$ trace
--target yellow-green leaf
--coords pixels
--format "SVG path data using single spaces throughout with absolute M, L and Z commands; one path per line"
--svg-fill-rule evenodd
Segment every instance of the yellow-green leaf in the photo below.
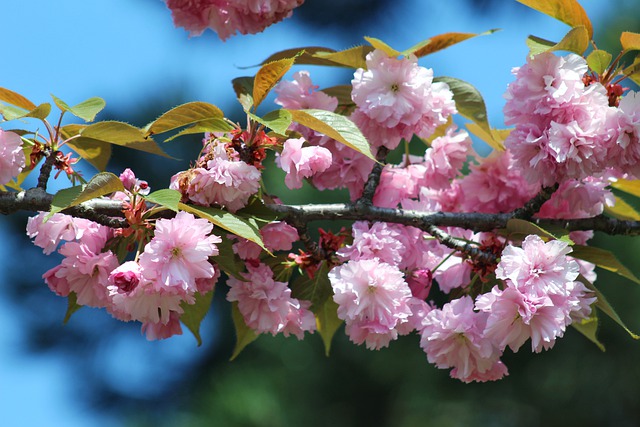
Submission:
M 203 295 L 197 292 L 195 295 L 195 302 L 192 304 L 188 304 L 185 300 L 180 304 L 184 312 L 180 317 L 180 321 L 192 332 L 197 341 L 198 346 L 202 346 L 202 339 L 200 333 L 200 326 L 203 319 L 204 319 L 210 308 L 214 293 L 214 291 L 211 291 Z
M 220 109 L 214 105 L 206 102 L 195 101 L 180 105 L 163 114 L 157 119 L 146 126 L 146 136 L 156 134 L 167 132 L 182 127 L 208 121 L 214 119 L 221 119 L 225 116 Z
M 288 128 L 292 122 L 292 117 L 289 111 L 283 109 L 279 109 L 270 112 L 263 117 L 260 117 L 256 115 L 249 113 L 248 114 L 251 119 L 265 126 L 270 129 L 276 133 L 281 135 L 285 135 Z
M 323 134 L 340 142 L 374 160 L 376 160 L 374 155 L 371 151 L 370 145 L 357 126 L 347 118 L 338 114 L 324 110 L 310 109 L 305 110 L 288 110 L 291 114 L 294 121 L 300 124 Z
M 206 219 L 215 225 L 240 237 L 242 237 L 255 243 L 262 247 L 264 250 L 268 252 L 264 245 L 259 229 L 255 224 L 250 221 L 239 216 L 223 210 L 214 208 L 190 205 L 179 203 L 178 205 L 179 209 L 191 213 L 200 217 Z
M 263 65 L 258 71 L 254 79 L 252 98 L 253 96 L 253 107 L 257 108 L 273 88 L 284 75 L 289 70 L 296 60 L 296 56 L 293 57 L 280 59 Z
M 315 312 L 333 295 L 331 284 L 328 278 L 328 274 L 329 270 L 326 261 L 322 261 L 318 269 L 315 273 L 312 279 L 306 274 L 299 276 L 291 285 L 291 296 L 300 300 L 306 300 L 311 302 L 311 311 Z
M 577 0 L 516 0 L 519 2 L 531 8 L 556 19 L 572 27 L 584 26 L 588 32 L 589 39 L 593 38 L 593 28 L 590 20 L 585 11 Z
M 621 33 L 620 40 L 624 53 L 634 50 L 640 50 L 640 33 L 626 32 L 626 31 Z
M 235 92 L 238 100 L 242 106 L 245 112 L 249 111 L 253 105 L 254 102 L 253 97 L 253 93 L 254 77 L 239 77 L 232 80 L 232 85 Z
M 328 298 L 315 313 L 317 330 L 323 341 L 325 349 L 325 355 L 329 357 L 333 337 L 343 322 L 342 320 L 338 318 L 337 313 L 338 306 L 332 298 Z
M 401 53 L 404 55 L 413 54 L 418 57 L 422 57 L 447 48 L 453 45 L 474 37 L 486 35 L 499 31 L 499 29 L 492 29 L 479 34 L 471 33 L 464 33 L 454 32 L 446 33 L 434 36 L 428 40 L 424 41 L 413 47 Z
M 232 318 L 234 325 L 236 336 L 236 343 L 230 360 L 233 361 L 241 352 L 245 347 L 258 338 L 258 335 L 251 329 L 247 326 L 237 306 L 237 302 L 233 302 L 232 307 Z
M 594 343 L 600 350 L 604 352 L 605 348 L 603 344 L 599 341 L 597 337 L 598 327 L 599 322 L 598 321 L 597 311 L 593 308 L 591 314 L 588 318 L 573 322 L 572 326 L 581 333 L 588 339 Z
M 0 105 L 0 114 L 2 114 L 7 121 L 28 117 L 36 118 L 41 120 L 47 118 L 51 110 L 51 105 L 48 103 L 43 103 L 29 111 L 25 110 L 22 108 L 11 105 Z
M 321 59 L 313 55 L 320 52 L 330 53 L 337 52 L 333 49 L 323 47 L 311 46 L 309 47 L 304 47 L 287 49 L 273 54 L 263 61 L 260 65 L 263 65 L 277 60 L 294 57 L 294 56 L 299 55 L 296 60 L 296 64 L 315 65 L 335 66 L 336 64 L 331 61 Z
M 426 145 L 431 146 L 432 142 L 437 138 L 446 135 L 447 131 L 453 123 L 453 115 L 450 115 L 445 123 L 438 126 L 431 135 L 427 138 L 420 138 Z
M 491 147 L 495 150 L 500 151 L 505 151 L 504 141 L 511 131 L 511 129 L 495 129 L 491 128 L 491 133 L 487 132 L 485 128 L 475 123 L 466 123 L 465 125 L 468 131 L 485 142 Z
M 222 119 L 212 119 L 197 123 L 184 129 L 172 136 L 164 140 L 164 142 L 168 142 L 185 135 L 194 134 L 202 134 L 208 132 L 228 132 L 234 129 L 234 126 Z
M 82 158 L 86 160 L 100 171 L 104 171 L 111 156 L 111 145 L 105 141 L 93 140 L 89 138 L 80 138 L 67 141 L 66 145 L 78 154 Z M 87 125 L 71 124 L 61 127 L 60 133 L 64 141 L 80 133 Z
M 623 265 L 613 253 L 607 250 L 590 246 L 574 245 L 571 255 L 573 257 L 587 261 L 596 265 L 606 270 L 610 271 L 626 278 L 640 285 L 640 280 L 627 268 Z
M 339 106 L 355 106 L 351 96 L 352 89 L 352 85 L 339 85 L 323 89 L 320 90 L 330 96 L 337 98 Z
M 570 51 L 582 55 L 589 45 L 589 38 L 587 30 L 582 25 L 571 29 L 563 38 L 560 42 L 556 43 L 534 36 L 529 36 L 526 41 L 526 43 L 530 50 L 530 56 L 534 56 L 540 53 L 548 51 Z
M 92 97 L 72 107 L 71 107 L 66 103 L 52 94 L 51 96 L 55 103 L 61 111 L 69 112 L 75 116 L 80 118 L 88 122 L 93 121 L 98 113 L 103 110 L 106 105 L 105 101 L 101 98 L 97 97 Z
M 506 230 L 511 239 L 523 239 L 530 235 L 538 235 L 546 241 L 551 240 L 561 240 L 573 245 L 573 242 L 568 237 L 568 232 L 563 229 L 557 229 L 553 230 L 555 233 L 545 229 L 531 222 L 517 218 L 508 220 Z
M 152 138 L 146 136 L 144 132 L 138 128 L 123 122 L 111 121 L 105 121 L 90 125 L 80 131 L 81 137 L 76 140 L 76 144 L 81 144 L 83 137 L 122 146 L 133 149 L 170 158 L 156 143 Z
M 381 50 L 385 53 L 388 57 L 393 58 L 400 56 L 402 53 L 394 49 L 387 44 L 380 40 L 376 38 L 370 37 L 365 36 L 364 39 L 376 49 Z
M 63 324 L 67 324 L 73 314 L 82 307 L 82 306 L 77 303 L 77 296 L 75 292 L 70 292 L 67 298 L 68 298 L 68 303 L 67 310 L 64 317 Z
M 21 108 L 26 111 L 30 111 L 36 108 L 35 104 L 23 96 L 15 92 L 5 88 L 0 88 L 0 100 Z
M 457 108 L 460 114 L 476 123 L 487 132 L 491 134 L 491 129 L 488 122 L 487 115 L 486 106 L 482 96 L 478 90 L 470 84 L 462 80 L 450 77 L 437 77 L 432 80 L 435 82 L 445 82 L 453 93 L 453 97 Z
M 611 62 L 613 56 L 608 52 L 604 50 L 596 49 L 591 52 L 587 57 L 587 63 L 590 69 L 599 75 L 604 73 Z
M 640 180 L 631 180 L 619 179 L 609 184 L 614 188 L 637 197 L 640 197 Z
M 144 197 L 145 200 L 152 203 L 166 207 L 176 212 L 179 210 L 178 206 L 180 202 L 182 195 L 179 191 L 171 189 L 161 189 L 151 193 Z
M 640 85 L 640 54 L 637 55 L 632 64 L 623 70 L 623 74 L 633 80 L 636 84 Z
M 356 46 L 342 51 L 334 52 L 318 52 L 313 56 L 315 57 L 333 62 L 336 66 L 343 66 L 353 68 L 366 68 L 366 55 L 374 50 L 374 48 L 370 46 L 364 46 Z
M 607 214 L 615 218 L 623 220 L 636 221 L 640 221 L 640 214 L 630 205 L 623 199 L 615 195 L 615 205 L 611 207 L 605 205 L 604 212 Z

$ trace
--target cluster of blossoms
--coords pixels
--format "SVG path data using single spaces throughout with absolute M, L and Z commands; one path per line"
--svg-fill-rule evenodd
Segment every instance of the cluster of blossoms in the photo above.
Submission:
M 19 135 L 13 132 L 7 131 L 0 129 L 0 185 L 7 184 L 14 177 L 18 176 L 19 174 L 25 166 L 25 155 L 22 148 L 22 141 Z
M 216 32 L 221 39 L 225 40 L 237 32 L 241 34 L 253 34 L 261 32 L 269 26 L 291 16 L 293 9 L 301 5 L 305 0 L 165 0 L 167 6 L 171 11 L 173 19 L 175 25 L 186 29 L 191 35 L 196 36 L 200 35 L 208 28 Z
M 495 256 L 492 261 L 482 261 L 450 245 L 436 234 L 413 226 L 371 221 L 355 221 L 350 236 L 321 231 L 319 245 L 313 248 L 301 224 L 274 221 L 259 229 L 266 250 L 290 252 L 300 239 L 308 250 L 273 258 L 254 242 L 232 235 L 224 236 L 241 271 L 229 271 L 227 300 L 233 303 L 247 327 L 259 334 L 291 334 L 300 339 L 317 329 L 312 302 L 299 297 L 287 283 L 297 267 L 299 277 L 314 278 L 324 265 L 336 310 L 350 340 L 373 350 L 385 347 L 400 336 L 416 331 L 428 360 L 464 382 L 496 380 L 508 374 L 501 358 L 507 348 L 516 353 L 528 339 L 534 352 L 550 349 L 571 324 L 589 318 L 596 299 L 583 280 L 595 281 L 594 265 L 574 258 L 568 242 L 531 235 L 522 240 L 496 232 L 476 232 L 452 226 L 438 229 L 450 238 Z M 608 187 L 610 177 L 639 177 L 640 98 L 633 92 L 623 97 L 615 85 L 605 86 L 588 74 L 585 60 L 576 55 L 539 54 L 515 71 L 516 79 L 507 89 L 505 112 L 507 124 L 515 126 L 502 149 L 483 159 L 474 152 L 469 134 L 452 124 L 451 116 L 457 112 L 451 89 L 444 83 L 433 81 L 433 71 L 418 65 L 415 57 L 394 58 L 377 49 L 366 56 L 366 68 L 354 71 L 350 103 L 345 109 L 378 154 L 393 150 L 417 136 L 427 143 L 423 153 L 405 155 L 399 164 L 384 164 L 370 201 L 374 207 L 430 213 L 439 212 L 506 213 L 522 207 L 545 187 L 557 185 L 557 189 L 535 214 L 537 218 L 567 219 L 595 217 L 616 202 Z M 120 177 L 127 192 L 111 196 L 123 202 L 130 229 L 115 229 L 57 213 L 46 220 L 44 212 L 29 221 L 27 233 L 47 255 L 57 250 L 65 259 L 43 276 L 47 284 L 59 296 L 75 295 L 78 304 L 105 308 L 117 319 L 141 321 L 148 338 L 164 338 L 180 332 L 180 316 L 197 295 L 212 291 L 221 271 L 209 258 L 217 255 L 222 238 L 212 234 L 213 224 L 182 211 L 171 219 L 145 219 L 147 185 L 127 170 Z M 347 188 L 352 202 L 362 197 L 376 163 L 360 152 L 310 128 L 294 122 L 289 138 L 269 137 L 261 127 L 205 136 L 201 154 L 191 169 L 174 174 L 169 187 L 180 192 L 184 203 L 221 208 L 236 213 L 261 194 L 261 172 L 266 149 L 276 150 L 276 163 L 286 174 L 284 184 L 290 189 L 302 188 L 304 179 L 319 190 Z M 247 2 L 167 0 L 177 21 L 196 34 L 211 25 L 224 39 L 235 31 L 252 32 L 250 12 L 260 15 L 260 21 L 283 19 L 300 2 L 272 1 Z M 316 109 L 336 111 L 340 100 L 318 90 L 307 72 L 301 71 L 276 86 L 276 103 L 287 109 Z M 0 132 L 0 154 L 6 154 L 1 172 L 15 176 L 24 165 L 20 140 Z M 135 259 L 128 261 L 114 249 L 121 240 L 139 247 Z M 593 233 L 586 230 L 569 234 L 574 243 L 585 245 Z M 184 18 L 198 9 L 197 21 Z

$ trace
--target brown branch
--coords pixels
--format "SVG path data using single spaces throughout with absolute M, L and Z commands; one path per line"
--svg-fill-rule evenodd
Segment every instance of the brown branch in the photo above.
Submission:
M 373 198 L 380 181 L 382 171 L 385 165 L 385 160 L 390 150 L 383 146 L 378 149 L 376 156 L 377 162 L 375 163 L 371 172 L 369 175 L 364 187 L 362 195 L 354 204 L 358 207 L 369 207 L 373 205 Z

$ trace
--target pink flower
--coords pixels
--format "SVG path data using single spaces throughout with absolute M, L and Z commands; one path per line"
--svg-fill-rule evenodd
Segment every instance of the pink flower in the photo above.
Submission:
M 295 228 L 284 222 L 277 221 L 265 225 L 260 231 L 265 247 L 271 251 L 277 251 L 282 250 L 287 251 L 292 249 L 292 244 L 299 239 L 298 233 Z M 262 248 L 257 244 L 246 239 L 233 236 L 229 237 L 236 238 L 237 242 L 233 244 L 233 250 L 242 260 L 254 259 L 258 259 L 262 252 Z
M 213 225 L 205 219 L 196 218 L 191 214 L 181 211 L 172 219 L 157 219 L 155 226 L 155 234 L 153 238 L 145 247 L 139 259 L 140 266 L 143 271 L 144 279 L 153 282 L 153 287 L 158 290 L 165 290 L 175 293 L 192 293 L 197 290 L 196 279 L 213 278 L 215 274 L 213 266 L 209 263 L 208 258 L 218 254 L 216 243 L 222 242 L 218 236 L 210 235 Z
M 297 139 L 289 139 L 284 142 L 283 150 L 278 159 L 278 164 L 287 174 L 285 178 L 285 183 L 289 189 L 296 189 L 302 187 L 302 180 L 324 171 L 328 169 L 332 162 L 332 156 L 330 151 L 323 147 L 314 146 L 306 147 L 301 146 L 305 142 L 303 138 Z
M 169 338 L 175 335 L 182 335 L 182 330 L 180 322 L 180 314 L 176 312 L 171 312 L 167 323 L 158 322 L 154 323 L 150 322 L 144 322 L 142 325 L 141 331 L 146 334 L 146 337 L 149 341 Z
M 227 283 L 230 287 L 227 297 L 228 301 L 237 302 L 238 309 L 242 315 L 246 325 L 257 333 L 270 333 L 274 336 L 278 333 L 293 334 L 300 338 L 305 330 L 311 331 L 315 330 L 315 322 L 311 322 L 307 304 L 291 297 L 291 291 L 285 282 L 274 281 L 272 270 L 265 263 L 254 266 L 247 264 L 248 273 L 241 273 L 248 281 L 244 281 L 231 277 Z
M 433 83 L 433 71 L 419 66 L 415 57 L 399 59 L 388 57 L 382 50 L 375 50 L 367 55 L 367 70 L 359 69 L 354 73 L 352 98 L 360 111 L 383 127 L 401 129 L 401 137 L 409 140 L 414 133 L 424 138 L 429 137 L 438 126 L 446 123 L 448 116 L 456 112 L 451 93 L 445 83 Z M 385 146 L 392 149 L 398 144 L 390 140 Z
M 337 314 L 339 318 L 346 321 L 346 333 L 354 343 L 359 344 L 366 343 L 367 348 L 374 349 L 385 347 L 398 336 L 398 329 L 402 324 L 407 322 L 412 313 L 409 303 L 411 292 L 403 278 L 403 274 L 397 267 L 381 262 L 376 258 L 348 262 L 331 270 L 329 276 L 334 293 L 333 299 L 339 306 Z
M 22 147 L 22 141 L 19 135 L 13 132 L 7 131 L 0 129 L 0 185 L 3 185 L 9 182 L 12 178 L 17 177 L 25 166 L 25 156 Z
M 293 81 L 282 81 L 277 84 L 273 91 L 278 95 L 274 102 L 286 109 L 318 109 L 330 111 L 334 111 L 338 105 L 338 99 L 316 89 L 320 86 L 313 85 L 308 71 L 298 71 L 293 76 Z
M 192 35 L 200 35 L 208 28 L 213 29 L 223 41 L 237 32 L 243 34 L 252 34 L 260 32 L 270 25 L 290 16 L 293 9 L 302 4 L 304 0 L 169 0 L 165 0 L 168 7 L 172 12 L 173 21 L 176 26 L 184 27 Z
M 611 166 L 623 173 L 629 173 L 638 178 L 640 177 L 640 95 L 633 91 L 626 94 L 620 101 L 619 106 L 609 118 L 608 127 L 614 130 L 613 138 L 614 142 L 607 155 L 609 158 Z
M 41 212 L 36 216 L 29 218 L 27 224 L 27 235 L 34 240 L 34 244 L 43 249 L 43 253 L 47 255 L 55 251 L 61 241 L 71 241 L 77 238 L 76 230 L 73 223 L 73 217 L 58 213 L 54 214 L 47 222 L 43 222 L 48 213 L 46 212 Z
M 142 272 L 138 263 L 133 261 L 127 261 L 109 273 L 108 283 L 114 286 L 125 292 L 130 292 L 137 286 L 142 279 Z
M 376 222 L 369 226 L 367 221 L 358 221 L 353 224 L 352 228 L 353 240 L 352 244 L 341 249 L 338 254 L 347 260 L 357 260 L 378 258 L 381 262 L 393 265 L 399 264 L 406 249 L 400 240 L 400 233 L 395 229 L 386 223 Z
M 120 174 L 119 178 L 126 190 L 132 193 L 138 193 L 144 195 L 149 194 L 150 188 L 147 182 L 142 180 L 137 179 L 134 173 L 131 169 L 127 168 Z
M 422 323 L 421 339 L 420 345 L 427 355 L 429 362 L 435 364 L 440 369 L 453 368 L 450 375 L 465 382 L 495 380 L 507 374 L 507 369 L 499 360 L 502 353 L 489 339 L 483 336 L 483 332 L 487 318 L 486 313 L 473 312 L 473 301 L 468 295 L 445 304 L 441 309 L 433 309 L 425 317 Z
M 565 181 L 552 196 L 550 200 L 543 204 L 536 216 L 540 218 L 561 218 L 566 219 L 594 217 L 601 214 L 606 206 L 612 207 L 615 203 L 615 198 L 611 191 L 605 188 L 609 185 L 609 182 L 602 179 L 590 177 L 581 181 L 573 180 Z
M 529 235 L 524 240 L 521 248 L 508 245 L 503 251 L 495 273 L 497 278 L 511 281 L 518 290 L 528 295 L 539 296 L 545 296 L 549 294 L 567 295 L 567 282 L 573 282 L 578 276 L 579 267 L 577 263 L 566 255 L 572 251 L 568 243 L 557 240 L 553 240 L 545 243 L 539 236 Z
M 373 199 L 374 205 L 381 207 L 395 208 L 403 199 L 412 198 L 417 196 L 417 182 L 416 177 L 411 174 L 415 168 L 403 167 L 395 167 L 391 165 L 386 165 L 381 173 L 380 180 Z
M 145 279 L 143 274 L 140 282 L 130 291 L 115 285 L 109 285 L 108 288 L 110 303 L 106 308 L 115 318 L 125 321 L 136 320 L 145 323 L 154 324 L 159 327 L 159 324 L 166 325 L 171 321 L 172 313 L 182 314 L 183 310 L 181 306 L 184 301 L 192 305 L 195 301 L 193 293 L 180 294 L 164 289 L 157 289 L 152 282 Z
M 462 130 L 456 132 L 453 127 L 448 129 L 446 134 L 433 140 L 430 148 L 426 150 L 424 157 L 425 174 L 419 185 L 425 186 L 434 189 L 447 189 L 450 185 L 450 181 L 458 175 L 472 150 L 471 146 L 472 142 L 467 132 Z

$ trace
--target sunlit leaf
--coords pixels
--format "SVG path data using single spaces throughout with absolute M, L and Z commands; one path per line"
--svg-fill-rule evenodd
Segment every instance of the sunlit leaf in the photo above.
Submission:
M 610 186 L 614 188 L 637 197 L 640 197 L 640 180 L 632 180 L 618 179 L 615 181 L 610 183 Z
M 263 61 L 260 65 L 263 65 L 277 60 L 289 58 L 299 55 L 296 60 L 296 64 L 311 65 L 316 65 L 335 66 L 334 62 L 322 59 L 313 55 L 320 52 L 330 53 L 337 52 L 333 49 L 322 47 L 312 46 L 310 47 L 304 47 L 287 49 L 273 54 Z
M 491 133 L 487 132 L 486 129 L 475 123 L 466 123 L 465 126 L 469 132 L 488 144 L 492 149 L 499 151 L 505 151 L 504 141 L 511 131 L 511 129 L 491 129 Z
M 36 108 L 35 104 L 23 96 L 15 92 L 5 88 L 0 87 L 0 100 L 21 108 L 26 111 L 30 111 Z
M 604 50 L 596 49 L 591 52 L 587 57 L 587 63 L 590 69 L 599 75 L 601 75 L 604 73 L 611 62 L 613 56 L 608 52 Z
M 256 115 L 249 113 L 251 119 L 263 125 L 272 130 L 276 133 L 281 135 L 285 135 L 287 130 L 292 122 L 292 117 L 290 112 L 284 109 L 279 109 L 270 112 L 263 117 L 260 117 Z
M 462 33 L 454 32 L 446 33 L 434 36 L 407 50 L 402 52 L 403 56 L 412 53 L 418 57 L 422 57 L 447 48 L 453 45 L 474 37 L 492 34 L 495 32 L 500 31 L 499 29 L 492 29 L 479 34 L 471 33 Z
M 82 158 L 86 160 L 100 171 L 104 171 L 111 156 L 111 144 L 103 141 L 95 140 L 88 138 L 80 138 L 67 141 L 66 145 L 78 154 Z M 72 124 L 60 127 L 60 133 L 63 139 L 65 140 L 79 134 L 87 125 Z
M 640 34 L 632 32 L 625 32 L 627 31 L 621 33 L 620 40 L 624 53 L 634 50 L 640 50 Z
M 317 330 L 323 341 L 325 349 L 325 355 L 329 357 L 333 337 L 343 322 L 342 320 L 338 318 L 337 313 L 338 306 L 332 298 L 328 298 L 318 309 L 315 313 Z
M 309 109 L 305 110 L 288 110 L 291 114 L 294 121 L 300 124 L 336 140 L 374 160 L 375 156 L 371 152 L 370 145 L 357 126 L 347 118 L 338 114 L 324 110 Z
M 238 236 L 254 242 L 266 250 L 260 234 L 259 229 L 256 225 L 245 219 L 224 210 L 208 207 L 190 205 L 179 203 L 179 209 L 193 214 L 206 219 L 215 225 Z
M 81 138 L 76 139 L 76 144 L 80 145 L 83 137 L 122 146 L 133 149 L 170 158 L 156 143 L 152 138 L 147 137 L 143 131 L 138 128 L 123 122 L 113 121 L 105 121 L 90 125 L 80 131 Z
M 572 27 L 584 26 L 587 30 L 589 39 L 593 38 L 593 28 L 590 20 L 582 6 L 575 0 L 516 0 L 519 2 L 531 8 L 556 19 Z
M 574 245 L 571 255 L 573 257 L 587 261 L 596 265 L 606 270 L 610 271 L 626 278 L 640 285 L 640 280 L 628 269 L 623 265 L 613 253 L 607 250 L 590 246 Z
M 93 177 L 86 185 L 73 187 L 61 190 L 54 195 L 51 205 L 50 215 L 68 208 L 99 197 L 119 191 L 124 191 L 124 187 L 119 177 L 112 173 L 108 172 L 100 172 Z
M 366 55 L 375 49 L 371 46 L 356 46 L 345 50 L 336 52 L 319 52 L 314 55 L 315 57 L 333 62 L 336 66 L 343 66 L 353 68 L 366 68 Z
M 161 115 L 159 118 L 147 125 L 145 136 L 167 132 L 178 128 L 199 123 L 208 121 L 214 119 L 221 119 L 225 116 L 219 108 L 212 104 L 204 102 L 196 101 L 183 104 L 172 109 Z
M 635 221 L 640 221 L 640 214 L 630 205 L 623 199 L 615 195 L 615 205 L 611 207 L 605 205 L 604 210 L 606 214 L 618 219 L 624 220 Z
M 339 105 L 355 105 L 352 99 L 351 94 L 353 86 L 349 85 L 339 85 L 320 90 L 330 96 L 337 98 Z
M 257 108 L 273 88 L 284 75 L 289 70 L 296 60 L 296 56 L 293 57 L 280 59 L 263 65 L 258 71 L 254 79 L 252 98 L 253 96 L 253 107 Z
M 67 324 L 73 314 L 81 308 L 82 306 L 77 303 L 77 296 L 75 292 L 70 292 L 67 298 L 68 299 L 68 303 L 67 310 L 64 317 L 63 324 Z
M 145 201 L 166 207 L 176 212 L 179 210 L 178 208 L 182 195 L 179 191 L 171 189 L 161 189 L 151 193 L 144 197 Z
M 453 122 L 453 117 L 454 116 L 450 115 L 445 123 L 438 126 L 431 135 L 427 138 L 420 138 L 426 145 L 430 146 L 435 139 L 446 135 L 447 131 L 451 126 Z
M 212 258 L 220 269 L 226 274 L 239 280 L 246 281 L 246 279 L 241 274 L 245 269 L 244 263 L 240 259 L 234 252 L 232 246 L 235 242 L 227 238 L 224 234 L 218 237 L 222 239 L 221 243 L 216 244 L 219 254 L 213 257 Z
M 534 36 L 529 36 L 526 41 L 526 43 L 530 50 L 530 56 L 534 56 L 540 53 L 548 51 L 567 51 L 576 53 L 582 55 L 589 45 L 589 37 L 586 29 L 582 26 L 578 27 L 572 28 L 563 38 L 560 42 L 556 43 Z
M 172 136 L 164 140 L 164 142 L 169 142 L 177 138 L 185 135 L 196 134 L 203 134 L 207 132 L 218 132 L 222 133 L 231 131 L 236 128 L 226 121 L 222 119 L 212 119 L 197 123 L 184 129 Z
M 511 239 L 518 239 L 522 240 L 530 235 L 538 235 L 546 241 L 553 240 L 560 240 L 570 244 L 574 244 L 573 243 L 568 236 L 569 232 L 563 229 L 558 229 L 550 230 L 544 229 L 534 223 L 524 220 L 515 218 L 509 220 L 507 223 L 506 232 Z
M 200 333 L 200 326 L 203 319 L 204 319 L 210 308 L 214 293 L 214 291 L 210 291 L 203 295 L 199 293 L 195 293 L 195 304 L 189 304 L 185 301 L 181 302 L 181 307 L 184 311 L 179 320 L 192 332 L 197 341 L 198 346 L 202 346 L 202 339 Z
M 29 111 L 23 109 L 12 105 L 0 105 L 0 112 L 7 121 L 23 118 L 29 117 L 43 120 L 47 118 L 51 111 L 51 105 L 48 103 L 44 103 L 39 105 L 33 109 Z
M 232 319 L 234 324 L 236 336 L 236 343 L 230 360 L 233 361 L 242 351 L 245 347 L 258 338 L 258 335 L 251 329 L 247 326 L 238 308 L 237 302 L 232 302 Z
M 376 38 L 370 37 L 364 37 L 364 39 L 376 49 L 383 51 L 388 57 L 393 58 L 400 56 L 402 53 L 394 49 L 387 44 L 380 40 Z
M 596 345 L 601 351 L 605 351 L 604 345 L 598 340 L 597 335 L 599 322 L 598 321 L 597 311 L 593 309 L 590 316 L 588 318 L 578 321 L 574 321 L 571 325 L 588 339 Z
M 101 98 L 97 97 L 92 97 L 72 107 L 71 107 L 65 102 L 51 94 L 51 96 L 58 108 L 63 111 L 68 112 L 88 122 L 93 121 L 98 113 L 104 109 L 106 105 L 105 101 Z
M 232 85 L 237 98 L 240 103 L 245 111 L 248 112 L 252 107 L 254 102 L 253 97 L 253 93 L 254 77 L 239 77 L 232 80 Z
M 491 134 L 491 129 L 488 122 L 487 115 L 486 106 L 483 98 L 479 91 L 472 85 L 464 81 L 450 77 L 437 77 L 432 80 L 435 82 L 445 82 L 453 93 L 454 100 L 459 113 L 466 118 L 470 119 L 477 124 L 487 132 Z

